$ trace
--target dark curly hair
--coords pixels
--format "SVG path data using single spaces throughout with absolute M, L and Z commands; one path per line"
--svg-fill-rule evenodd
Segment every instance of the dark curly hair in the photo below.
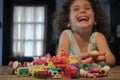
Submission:
M 70 20 L 69 19 L 70 7 L 73 3 L 75 0 L 66 0 L 62 7 L 62 9 L 60 13 L 54 16 L 53 25 L 54 32 L 54 36 L 55 40 L 57 37 L 58 39 L 60 34 L 63 30 L 68 29 L 69 29 L 67 26 Z M 95 16 L 95 20 L 97 24 L 97 26 L 96 24 L 93 28 L 93 33 L 95 31 L 103 33 L 107 39 L 110 38 L 110 31 L 109 33 L 110 29 L 109 31 L 110 28 L 108 24 L 107 25 L 107 21 L 108 23 L 107 18 L 104 13 L 102 9 L 99 1 L 97 0 L 88 0 L 90 3 L 94 12 Z

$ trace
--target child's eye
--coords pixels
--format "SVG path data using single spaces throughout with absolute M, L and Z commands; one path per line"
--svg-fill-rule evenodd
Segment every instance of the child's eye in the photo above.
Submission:
M 79 8 L 75 8 L 72 10 L 77 11 L 79 10 Z
M 85 7 L 85 10 L 90 10 L 92 8 L 90 7 Z

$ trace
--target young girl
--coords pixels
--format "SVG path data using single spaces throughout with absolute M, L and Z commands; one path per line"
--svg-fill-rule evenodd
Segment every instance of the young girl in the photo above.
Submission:
M 57 15 L 54 21 L 54 28 L 56 32 L 56 34 L 61 34 L 60 36 L 58 48 L 58 56 L 61 50 L 70 51 L 71 56 L 79 57 L 78 58 L 82 61 L 80 62 L 90 63 L 95 62 L 97 63 L 105 61 L 107 65 L 113 66 L 115 63 L 115 58 L 108 46 L 106 38 L 107 38 L 107 30 L 108 28 L 105 21 L 102 10 L 98 1 L 99 0 L 66 0 L 62 8 L 64 8 L 63 9 L 58 16 Z M 90 52 L 95 50 L 97 50 L 99 51 L 99 55 L 97 56 L 90 56 L 89 53 Z

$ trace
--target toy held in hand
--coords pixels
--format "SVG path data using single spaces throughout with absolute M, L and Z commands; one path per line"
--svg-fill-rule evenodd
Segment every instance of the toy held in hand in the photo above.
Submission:
M 93 50 L 95 51 L 89 52 L 89 54 L 90 56 L 95 57 L 99 55 L 99 52 L 97 50 Z

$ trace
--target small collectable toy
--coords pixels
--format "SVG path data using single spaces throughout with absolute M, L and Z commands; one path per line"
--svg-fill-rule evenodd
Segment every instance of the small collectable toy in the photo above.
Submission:
M 55 79 L 62 78 L 62 74 L 61 70 L 63 69 L 59 68 L 51 68 L 51 78 Z
M 35 75 L 34 73 L 35 77 L 43 79 L 48 79 L 46 78 L 50 77 L 51 73 L 47 71 L 37 71 L 36 73 L 35 71 Z
M 74 78 L 72 79 L 78 78 L 79 69 L 75 67 L 66 67 L 65 70 L 64 74 L 65 78 Z
M 109 73 L 110 69 L 110 67 L 106 65 L 107 66 L 102 67 L 100 70 L 101 73 L 105 76 Z
M 25 67 L 20 67 L 22 68 L 18 68 L 17 71 L 17 75 L 20 76 L 29 76 L 30 75 L 29 68 Z

